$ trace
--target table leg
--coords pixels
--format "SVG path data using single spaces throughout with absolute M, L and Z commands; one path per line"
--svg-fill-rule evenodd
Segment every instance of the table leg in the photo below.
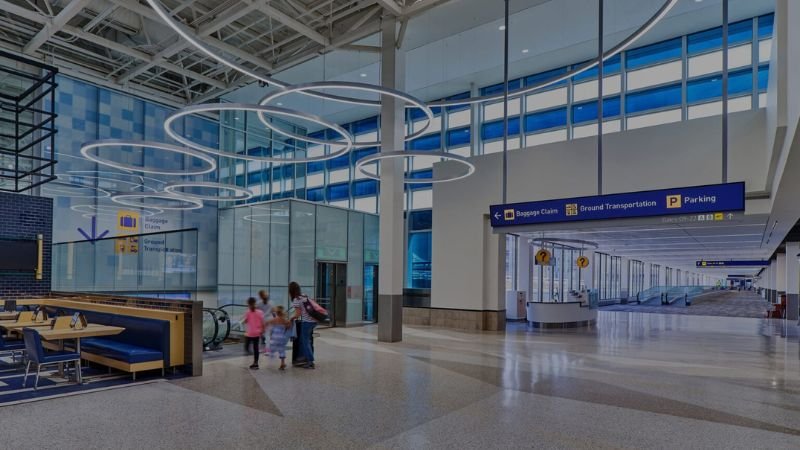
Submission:
M 58 367 L 58 372 L 59 377 L 63 377 L 64 375 L 64 364 L 59 362 Z M 64 349 L 64 340 L 62 339 L 63 340 L 59 340 L 59 351 L 63 351 Z
M 79 336 L 77 339 L 76 337 L 76 352 L 78 353 L 79 357 L 76 363 L 76 375 L 78 384 L 83 384 L 81 366 L 81 357 L 80 359 L 81 351 L 81 340 Z

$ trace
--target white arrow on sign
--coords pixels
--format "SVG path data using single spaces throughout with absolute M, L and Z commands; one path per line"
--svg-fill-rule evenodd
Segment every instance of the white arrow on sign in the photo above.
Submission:
M 499 220 L 500 216 L 499 212 L 496 212 L 494 216 L 495 219 L 498 220 Z

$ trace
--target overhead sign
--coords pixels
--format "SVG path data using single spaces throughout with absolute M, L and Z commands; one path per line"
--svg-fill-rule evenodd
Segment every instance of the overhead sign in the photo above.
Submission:
M 702 260 L 700 261 L 696 261 L 696 267 L 701 268 L 728 267 L 758 267 L 769 266 L 769 261 L 763 260 L 731 260 L 727 261 L 721 260 Z
M 582 268 L 580 269 L 588 267 L 589 263 L 589 261 L 588 257 L 584 256 L 579 256 L 576 261 L 576 263 L 577 267 Z
M 550 264 L 551 258 L 551 253 L 546 249 L 541 249 L 536 252 L 535 259 L 537 264 L 545 266 Z
M 492 227 L 503 227 L 550 223 L 675 215 L 698 214 L 698 220 L 711 221 L 720 221 L 733 218 L 732 211 L 745 211 L 745 187 L 744 182 L 731 183 L 604 195 L 497 205 L 489 206 Z

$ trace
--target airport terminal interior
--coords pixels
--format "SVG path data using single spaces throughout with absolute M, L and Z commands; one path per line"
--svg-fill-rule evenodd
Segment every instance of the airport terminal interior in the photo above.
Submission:
M 547 448 L 799 449 L 800 435 L 800 0 L 0 0 L 0 423 L 6 432 L 0 448 Z

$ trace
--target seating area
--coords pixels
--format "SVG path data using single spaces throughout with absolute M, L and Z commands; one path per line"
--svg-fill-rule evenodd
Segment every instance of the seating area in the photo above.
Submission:
M 110 372 L 114 369 L 131 374 L 129 379 L 136 380 L 137 373 L 159 370 L 162 377 L 167 369 L 185 365 L 184 344 L 184 313 L 178 312 L 101 303 L 79 298 L 62 298 L 54 297 L 0 302 L 0 357 L 11 357 L 11 361 L 3 360 L 5 371 L 18 372 L 22 366 L 26 369 L 19 388 L 30 388 L 29 376 L 36 372 L 36 379 L 33 385 L 34 390 L 38 387 L 40 374 L 49 366 L 58 366 L 57 376 L 83 384 L 81 361 L 89 362 L 90 371 L 99 373 Z M 63 370 L 69 362 L 73 368 L 71 377 Z M 82 317 L 81 322 L 76 323 L 76 317 Z

